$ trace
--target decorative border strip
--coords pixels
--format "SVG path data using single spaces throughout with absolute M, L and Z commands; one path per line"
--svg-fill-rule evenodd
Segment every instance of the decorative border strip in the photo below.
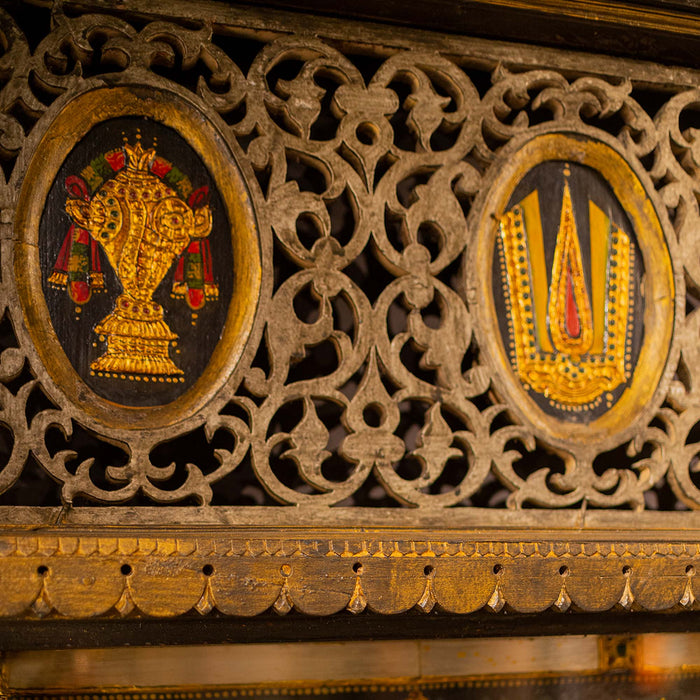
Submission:
M 549 610 L 587 612 L 689 609 L 697 608 L 693 577 L 700 562 L 700 542 L 635 542 L 574 540 L 498 542 L 454 538 L 447 540 L 413 540 L 399 533 L 360 536 L 338 533 L 337 537 L 292 537 L 214 534 L 176 537 L 135 531 L 131 536 L 59 535 L 4 535 L 0 537 L 0 616 L 42 618 L 50 615 L 74 619 L 105 616 L 173 617 L 195 612 L 205 616 L 213 611 L 232 616 L 253 616 L 272 610 L 283 616 L 293 610 L 310 615 L 325 616 L 347 611 L 355 615 L 366 610 L 381 614 L 398 614 L 414 608 L 426 614 L 434 610 L 463 615 L 481 610 L 535 613 Z
M 371 19 L 386 20 L 380 13 L 369 13 L 370 21 L 362 20 L 363 12 L 345 11 L 337 6 L 333 8 L 332 16 L 325 16 L 314 7 L 314 35 L 324 39 L 390 49 L 419 48 L 501 64 L 507 67 L 551 68 L 553 64 L 563 71 L 588 72 L 616 77 L 623 74 L 634 80 L 654 85 L 696 86 L 699 70 L 680 66 L 671 66 L 611 55 L 584 53 L 580 51 L 501 40 L 500 26 L 491 27 L 490 39 L 441 33 L 439 27 L 425 28 L 424 22 L 406 32 L 396 32 L 397 27 L 379 23 L 371 23 Z M 193 19 L 248 32 L 253 36 L 260 32 L 288 35 L 295 18 L 303 17 L 305 2 L 295 2 L 296 11 L 290 11 L 289 5 L 282 0 L 275 0 L 263 9 L 233 4 L 199 4 L 195 7 L 173 3 L 169 0 L 153 0 L 146 6 L 139 0 L 121 0 L 118 13 L 133 14 L 152 19 Z M 698 18 L 686 12 L 627 6 L 599 0 L 597 11 L 607 7 L 606 17 L 612 17 L 617 31 L 620 25 L 640 28 L 640 21 L 652 31 L 668 31 L 692 37 L 697 35 Z M 591 4 L 585 0 L 569 3 L 559 0 L 548 0 L 546 13 L 540 3 L 529 0 L 473 0 L 473 4 L 500 13 L 503 18 L 510 11 L 520 16 L 523 11 L 549 16 L 555 13 L 578 19 L 588 18 L 591 28 L 609 26 L 599 15 L 584 9 Z M 112 0 L 65 0 L 65 6 L 75 11 L 106 12 L 114 11 Z M 468 32 L 468 28 L 460 24 L 453 11 L 449 15 L 453 21 L 445 30 Z M 404 2 L 401 9 L 409 9 L 410 2 Z M 504 51 L 507 46 L 513 51 L 510 56 Z M 40 0 L 48 5 L 50 0 Z
M 662 694 L 677 692 L 682 683 L 686 692 L 696 689 L 700 671 L 694 655 L 698 635 L 672 634 L 630 636 L 559 636 L 489 639 L 464 638 L 417 641 L 328 642 L 307 644 L 219 645 L 212 647 L 164 647 L 113 649 L 69 649 L 7 653 L 2 660 L 2 692 L 20 697 L 110 697 L 158 700 L 177 698 L 209 699 L 262 696 L 351 695 L 369 692 L 373 698 L 384 694 L 440 691 L 437 697 L 445 698 L 458 688 L 486 688 L 579 685 L 594 687 L 631 684 L 636 693 L 650 691 Z M 323 664 L 313 664 L 314 659 L 323 659 Z

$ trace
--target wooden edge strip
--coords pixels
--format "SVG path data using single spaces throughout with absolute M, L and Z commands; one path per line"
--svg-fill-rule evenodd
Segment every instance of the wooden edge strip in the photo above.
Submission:
M 530 613 L 600 613 L 613 610 L 663 612 L 697 609 L 695 574 L 700 564 L 700 543 L 689 541 L 638 542 L 614 540 L 549 539 L 502 542 L 447 535 L 439 539 L 405 537 L 399 532 L 377 534 L 337 531 L 333 537 L 248 533 L 175 536 L 144 531 L 127 536 L 111 535 L 107 532 L 78 535 L 4 535 L 0 537 L 0 617 L 20 619 L 57 618 L 76 619 L 111 617 L 174 618 L 185 615 L 249 617 L 271 612 L 284 616 L 293 611 L 314 616 L 369 613 L 392 615 L 413 610 L 425 614 L 437 611 L 464 616 L 478 611 Z

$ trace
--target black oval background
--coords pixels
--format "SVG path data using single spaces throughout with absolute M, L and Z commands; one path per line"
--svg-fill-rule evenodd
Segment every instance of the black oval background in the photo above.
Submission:
M 94 127 L 72 150 L 60 168 L 47 197 L 39 228 L 39 253 L 43 289 L 53 328 L 71 364 L 86 384 L 102 398 L 127 406 L 160 406 L 174 401 L 192 386 L 204 371 L 221 336 L 233 292 L 233 255 L 229 219 L 215 182 L 200 157 L 176 131 L 149 118 L 134 116 L 107 120 Z M 76 321 L 75 305 L 65 290 L 57 290 L 48 285 L 58 253 L 71 224 L 65 209 L 67 195 L 64 183 L 68 175 L 77 175 L 98 156 L 123 145 L 125 137 L 134 145 L 138 131 L 145 149 L 151 147 L 155 137 L 157 154 L 188 176 L 194 189 L 208 185 L 213 224 L 209 238 L 214 278 L 219 288 L 219 298 L 199 309 L 196 325 L 192 325 L 191 311 L 184 300 L 171 298 L 170 293 L 176 265 L 175 261 L 152 297 L 163 306 L 167 324 L 178 337 L 178 354 L 171 348 L 170 355 L 175 364 L 184 371 L 184 382 L 160 383 L 90 376 L 90 363 L 105 352 L 106 343 L 99 341 L 93 328 L 113 310 L 115 299 L 121 291 L 121 285 L 104 252 L 100 248 L 100 259 L 107 292 L 92 295 Z
M 637 241 L 637 237 L 622 206 L 601 174 L 591 167 L 565 161 L 546 161 L 533 167 L 516 186 L 509 199 L 506 209 L 508 211 L 535 189 L 539 190 L 546 270 L 549 286 L 557 234 L 559 229 L 565 178 L 562 171 L 567 164 L 570 169 L 569 183 L 583 265 L 586 272 L 586 285 L 590 299 L 590 246 L 588 200 L 592 199 L 597 205 L 607 211 L 610 217 L 629 237 L 635 256 L 632 323 L 631 364 L 633 375 L 643 341 L 644 298 L 641 293 L 644 265 Z M 631 382 L 631 377 L 628 382 L 622 384 L 613 391 L 610 406 L 604 402 L 593 408 L 575 412 L 558 409 L 539 393 L 529 390 L 528 394 L 544 413 L 566 421 L 586 424 L 600 417 L 614 406 Z M 507 349 L 509 339 L 508 318 L 500 276 L 497 249 L 494 245 L 492 289 L 503 344 Z

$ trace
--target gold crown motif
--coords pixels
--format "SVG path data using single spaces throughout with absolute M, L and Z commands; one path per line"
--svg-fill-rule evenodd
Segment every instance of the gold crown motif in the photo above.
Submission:
M 151 163 L 156 155 L 155 147 L 144 150 L 141 144 L 140 136 L 137 135 L 137 141 L 134 147 L 125 140 L 124 147 L 127 157 L 127 162 L 126 166 L 128 171 L 148 171 Z

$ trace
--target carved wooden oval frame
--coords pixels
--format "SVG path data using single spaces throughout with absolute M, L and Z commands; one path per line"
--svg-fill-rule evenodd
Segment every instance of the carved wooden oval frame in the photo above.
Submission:
M 606 135 L 600 132 L 541 132 L 510 144 L 493 167 L 496 175 L 484 192 L 474 220 L 477 238 L 469 268 L 469 288 L 476 289 L 477 332 L 483 352 L 483 359 L 491 368 L 497 394 L 508 403 L 508 409 L 545 439 L 569 452 L 582 456 L 592 450 L 596 453 L 614 446 L 632 435 L 639 424 L 652 415 L 666 395 L 671 377 L 667 369 L 678 354 L 672 344 L 677 321 L 681 317 L 684 286 L 672 240 L 662 222 L 664 216 L 651 187 L 643 184 L 642 175 L 620 152 Z M 644 321 L 645 332 L 639 357 L 633 370 L 631 382 L 618 401 L 600 417 L 585 425 L 555 418 L 544 413 L 529 396 L 513 373 L 499 330 L 491 283 L 497 226 L 496 222 L 504 213 L 513 190 L 528 171 L 540 164 L 552 160 L 572 162 L 587 166 L 602 175 L 629 216 L 645 266 L 645 296 Z
M 72 97 L 46 126 L 27 169 L 17 205 L 15 263 L 17 285 L 26 325 L 37 353 L 50 378 L 51 390 L 81 409 L 91 419 L 112 429 L 139 430 L 168 426 L 190 417 L 208 403 L 236 367 L 252 329 L 261 289 L 262 268 L 258 228 L 248 192 L 232 146 L 218 128 L 204 116 L 203 109 L 171 90 L 126 84 L 118 86 L 94 88 Z M 234 288 L 222 335 L 203 373 L 183 395 L 165 405 L 152 407 L 128 407 L 101 398 L 86 385 L 71 365 L 53 330 L 42 290 L 38 248 L 39 223 L 48 192 L 63 162 L 74 146 L 94 126 L 108 119 L 123 116 L 139 116 L 152 119 L 175 130 L 199 155 L 219 188 L 230 222 L 234 264 Z

